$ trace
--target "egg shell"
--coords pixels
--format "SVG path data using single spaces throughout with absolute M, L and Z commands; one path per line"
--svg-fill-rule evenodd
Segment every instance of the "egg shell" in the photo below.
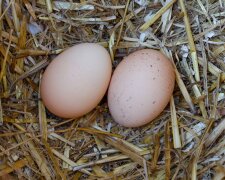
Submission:
M 136 127 L 141 126 L 148 123 L 157 117 L 164 109 L 168 103 L 170 99 L 173 92 L 175 81 L 175 75 L 173 66 L 169 59 L 164 56 L 161 52 L 155 50 L 149 49 L 144 49 L 132 53 L 121 61 L 121 62 L 116 68 L 113 74 L 110 84 L 108 92 L 108 103 L 109 109 L 114 120 L 120 124 L 126 127 Z
M 103 97 L 106 92 L 111 77 L 111 73 L 112 69 L 111 60 L 109 54 L 106 49 L 101 46 L 97 44 L 91 43 L 82 43 L 74 46 L 66 50 L 55 58 L 50 64 L 47 68 L 43 75 L 41 82 L 41 97 L 45 105 L 49 111 L 58 116 L 65 118 L 72 118 L 79 117 L 89 112 L 96 107 Z

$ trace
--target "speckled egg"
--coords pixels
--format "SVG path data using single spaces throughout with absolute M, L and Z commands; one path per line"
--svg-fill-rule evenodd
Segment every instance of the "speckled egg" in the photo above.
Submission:
M 118 123 L 126 127 L 136 127 L 144 125 L 155 119 L 164 109 L 167 105 L 170 100 L 171 96 L 173 92 L 175 81 L 175 74 L 173 66 L 170 60 L 163 54 L 159 51 L 150 49 L 144 49 L 132 53 L 123 59 L 120 64 L 116 67 L 111 80 L 108 93 L 108 103 L 109 109 L 114 120 Z

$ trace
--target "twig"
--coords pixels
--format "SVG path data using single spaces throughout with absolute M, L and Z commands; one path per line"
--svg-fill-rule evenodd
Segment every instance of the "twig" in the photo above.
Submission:
M 53 9 L 52 7 L 52 3 L 51 0 L 46 0 L 46 4 L 48 13 L 52 13 Z
M 11 43 L 12 40 L 11 37 L 13 31 L 11 28 L 10 32 L 9 43 L 7 48 L 6 53 L 4 57 L 4 59 L 1 67 L 0 78 L 0 83 L 6 71 L 6 63 L 8 56 Z
M 205 144 L 207 146 L 208 146 L 212 145 L 213 141 L 214 143 L 215 141 L 222 133 L 223 131 L 224 133 L 225 127 L 225 120 L 224 118 L 222 119 L 221 120 L 207 138 Z
M 170 102 L 171 119 L 172 124 L 172 128 L 173 140 L 174 148 L 181 148 L 181 143 L 179 129 L 177 121 L 176 111 L 173 97 L 172 95 Z
M 183 60 L 183 62 L 184 68 L 186 72 L 188 75 L 190 81 L 193 85 L 192 88 L 196 98 L 197 98 L 201 97 L 201 93 L 192 75 L 189 67 L 186 61 L 187 60 Z M 203 117 L 206 118 L 208 117 L 204 102 L 203 101 L 202 99 L 199 99 L 199 104 Z
M 193 113 L 197 112 L 196 111 L 190 95 L 188 92 L 188 91 L 180 75 L 180 74 L 177 69 L 175 65 L 174 66 L 176 77 L 176 81 L 181 91 L 181 93 L 182 93 L 185 100 L 188 104 L 192 112 Z M 176 57 L 178 60 L 177 54 Z
M 198 63 L 197 54 L 195 45 L 194 40 L 192 34 L 191 28 L 188 16 L 185 6 L 184 2 L 183 0 L 179 0 L 179 2 L 182 12 L 184 15 L 184 21 L 187 34 L 188 41 L 190 48 L 191 57 L 193 65 L 193 66 L 195 73 L 195 79 L 198 83 L 200 80 L 199 70 Z
M 156 20 L 170 8 L 177 0 L 171 0 L 171 1 L 160 9 L 153 17 L 154 18 L 152 18 L 146 22 L 140 27 L 140 31 L 144 31 L 148 29 Z
M 78 166 L 79 166 L 79 165 L 66 157 L 54 149 L 52 149 L 53 154 L 54 154 L 62 160 L 66 162 L 68 164 L 73 167 Z M 90 175 L 94 175 L 87 170 L 82 168 L 83 169 L 78 170 L 81 171 L 83 173 Z
M 121 24 L 119 32 L 117 38 L 115 46 L 115 49 L 117 47 L 120 41 L 122 32 L 123 31 L 123 27 L 125 20 L 128 9 L 128 8 L 130 1 L 131 0 L 127 0 L 126 6 L 125 9 L 122 20 L 122 24 Z
M 41 83 L 41 79 L 42 75 L 40 75 L 39 93 L 38 96 L 39 100 L 38 102 L 38 106 L 39 114 L 38 112 L 39 117 L 40 131 L 40 132 L 42 136 L 43 140 L 47 142 L 48 135 L 47 134 L 48 130 L 47 127 L 47 123 L 46 114 L 45 107 L 41 99 L 40 91 L 41 89 L 40 87 Z
M 3 112 L 2 108 L 1 97 L 0 98 L 0 127 L 3 123 Z
M 0 173 L 0 177 L 10 173 L 16 170 L 18 170 L 22 168 L 27 165 L 28 165 L 28 159 L 31 157 L 28 157 L 24 158 L 15 162 L 16 163 L 13 163 L 7 166 L 3 169 L 1 169 Z
M 167 122 L 165 128 L 165 171 L 166 177 L 165 175 L 166 180 L 169 180 L 171 175 L 170 166 L 171 168 L 171 162 L 170 147 L 171 149 L 170 144 L 170 133 L 169 122 Z

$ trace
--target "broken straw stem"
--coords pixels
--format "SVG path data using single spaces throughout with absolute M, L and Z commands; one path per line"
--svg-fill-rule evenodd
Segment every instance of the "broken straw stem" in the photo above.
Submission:
M 146 30 L 155 22 L 159 19 L 160 16 L 161 18 L 162 14 L 163 14 L 178 0 L 171 0 L 168 4 L 162 7 L 150 20 L 146 22 L 140 27 L 140 31 L 142 31 L 142 32 Z
M 52 3 L 51 0 L 46 0 L 46 4 L 48 13 L 52 13 L 53 9 L 52 7 Z
M 187 13 L 183 0 L 179 0 L 179 2 L 182 12 L 184 15 L 184 21 L 187 34 L 188 41 L 189 47 L 190 45 L 190 50 L 191 56 L 193 67 L 195 74 L 195 79 L 198 83 L 200 80 L 199 70 L 198 63 L 197 54 L 195 45 L 194 40 L 193 38 L 191 29 L 188 16 Z
M 173 140 L 174 148 L 181 148 L 181 144 L 179 130 L 177 119 L 175 106 L 174 101 L 174 99 L 172 95 L 170 102 L 170 106 L 171 116 L 172 126 Z
M 190 69 L 188 65 L 186 60 L 181 61 L 183 62 L 183 65 L 185 70 L 188 75 L 188 77 L 190 81 L 193 85 L 192 88 L 196 98 L 197 98 L 201 97 L 201 93 L 192 75 L 190 71 Z M 206 118 L 208 117 L 204 102 L 203 100 L 199 99 L 199 106 L 203 117 Z

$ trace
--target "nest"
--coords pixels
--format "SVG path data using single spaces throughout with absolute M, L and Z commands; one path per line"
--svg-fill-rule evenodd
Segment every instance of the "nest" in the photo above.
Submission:
M 0 4 L 0 126 L 0 179 L 103 179 L 130 179 L 221 179 L 225 177 L 225 130 L 225 97 L 224 93 L 225 69 L 225 2 L 221 0 L 197 0 L 193 1 L 177 0 L 126 0 L 95 0 L 81 1 L 21 0 L 2 0 Z M 65 49 L 81 42 L 94 42 L 100 44 L 109 50 L 115 68 L 122 58 L 135 50 L 145 48 L 157 49 L 161 51 L 173 61 L 176 74 L 176 85 L 173 96 L 166 109 L 152 122 L 142 127 L 136 128 L 125 128 L 115 123 L 109 113 L 106 98 L 90 113 L 78 119 L 61 119 L 48 112 L 41 101 L 39 91 L 39 84 L 41 76 L 45 68 L 54 57 Z

